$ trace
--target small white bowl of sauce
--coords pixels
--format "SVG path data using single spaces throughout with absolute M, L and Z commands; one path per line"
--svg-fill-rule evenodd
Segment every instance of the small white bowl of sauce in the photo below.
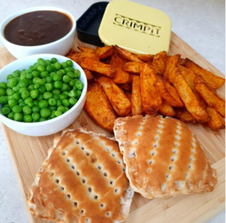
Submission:
M 52 54 L 65 55 L 69 52 L 72 47 L 75 37 L 75 33 L 76 23 L 74 18 L 69 12 L 59 8 L 53 7 L 44 6 L 38 7 L 29 8 L 18 11 L 4 19 L 0 25 L 0 37 L 3 43 L 8 50 L 14 57 L 18 58 L 22 58 L 31 55 L 43 53 L 48 53 Z

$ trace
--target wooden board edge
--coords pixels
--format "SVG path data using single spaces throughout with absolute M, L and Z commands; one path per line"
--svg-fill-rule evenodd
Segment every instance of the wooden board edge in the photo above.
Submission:
M 6 140 L 6 142 L 10 155 L 13 166 L 13 168 L 15 172 L 16 178 L 19 186 L 20 192 L 21 190 L 22 199 L 24 202 L 24 203 L 26 210 L 28 218 L 30 223 L 34 223 L 34 221 L 27 204 L 27 201 L 25 187 L 23 186 L 22 177 L 20 176 L 19 169 L 17 167 L 17 162 L 13 153 L 13 148 L 12 150 L 11 145 L 9 141 L 10 140 Z M 4 135 L 8 135 L 6 133 L 6 128 L 9 128 L 2 123 L 1 124 L 1 125 Z
M 212 218 L 224 210 L 225 206 L 225 157 L 211 166 L 216 169 L 218 174 L 218 182 L 215 189 L 211 192 L 203 194 L 183 195 L 180 200 L 178 197 L 174 197 L 167 199 L 162 199 L 161 204 L 153 205 L 154 200 L 144 205 L 138 209 L 131 212 L 127 220 L 128 223 L 132 223 L 143 222 L 141 223 L 149 222 L 150 216 L 151 214 L 153 222 L 172 222 L 181 222 L 185 223 L 194 222 L 198 223 L 199 222 L 204 222 Z M 197 201 L 192 205 L 190 213 L 187 207 L 181 207 L 185 204 L 192 203 L 190 201 L 194 202 L 195 199 Z M 183 218 L 180 218 L 181 209 L 188 213 L 185 216 L 183 212 Z M 149 207 L 151 202 L 152 203 L 152 207 L 156 206 L 154 210 Z M 205 196 L 205 198 L 199 198 L 202 196 Z M 173 212 L 173 215 L 168 214 Z M 216 207 L 216 205 L 219 201 L 219 203 Z M 176 202 L 173 201 L 175 198 Z M 203 199 L 202 202 L 199 201 Z M 183 204 L 180 202 L 183 201 Z

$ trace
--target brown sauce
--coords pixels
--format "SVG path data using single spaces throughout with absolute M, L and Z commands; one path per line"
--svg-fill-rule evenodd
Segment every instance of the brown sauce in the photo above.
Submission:
M 72 22 L 69 17 L 62 13 L 55 11 L 36 11 L 34 12 L 28 13 L 21 15 L 9 22 L 6 26 L 4 30 L 4 35 L 6 39 L 10 42 L 18 45 L 29 46 L 33 46 L 45 44 L 50 43 L 59 39 L 69 33 L 72 27 Z

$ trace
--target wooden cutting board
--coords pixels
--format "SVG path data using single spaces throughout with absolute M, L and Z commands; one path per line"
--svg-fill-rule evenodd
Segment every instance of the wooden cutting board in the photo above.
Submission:
M 160 199 L 150 200 L 143 198 L 140 194 L 135 194 L 130 213 L 127 222 L 134 223 L 139 223 L 150 222 L 156 223 L 197 222 L 204 222 L 211 218 L 220 212 L 224 210 L 225 206 L 225 130 L 221 130 L 217 132 L 212 131 L 209 127 L 198 124 L 190 124 L 188 125 L 197 137 L 206 154 L 210 160 L 212 166 L 217 170 L 218 178 L 218 182 L 213 192 L 209 193 L 194 195 L 187 195 L 179 196 L 167 199 Z M 47 154 L 48 149 L 52 146 L 54 136 L 61 134 L 59 133 L 50 136 L 40 137 L 29 137 L 15 132 L 2 124 L 2 126 L 14 166 L 25 202 L 28 189 L 32 183 L 35 175 L 41 165 Z M 169 54 L 181 54 L 182 58 L 188 57 L 203 67 L 222 77 L 225 76 L 172 32 L 170 50 Z M 84 109 L 81 114 L 73 124 L 68 128 L 75 128 L 82 127 L 95 132 L 109 134 L 102 129 L 93 122 Z M 4 47 L 0 47 L 0 69 L 15 59 Z M 33 218 L 28 209 L 28 216 L 31 223 L 45 223 L 46 221 Z M 224 86 L 216 92 L 222 97 L 225 97 L 225 91 Z M 75 38 L 74 49 L 78 45 L 83 45 L 87 46 L 87 44 L 82 43 Z

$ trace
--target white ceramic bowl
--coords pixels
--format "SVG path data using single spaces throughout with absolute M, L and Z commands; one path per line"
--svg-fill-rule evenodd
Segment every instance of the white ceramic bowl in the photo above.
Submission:
M 41 7 L 34 7 L 25 9 L 18 11 L 4 19 L 0 25 L 0 37 L 3 43 L 8 50 L 14 57 L 18 58 L 22 58 L 26 56 L 37 54 L 46 53 L 53 54 L 66 55 L 72 47 L 75 37 L 76 26 L 76 22 L 73 16 L 68 12 L 62 9 L 53 7 L 43 6 Z M 17 17 L 26 13 L 32 12 L 35 11 L 57 11 L 65 14 L 71 19 L 72 23 L 72 27 L 69 33 L 60 39 L 50 43 L 36 46 L 23 46 L 15 44 L 12 43 L 5 39 L 4 34 L 4 29 L 7 24 L 12 20 Z
M 66 112 L 58 117 L 46 121 L 34 123 L 28 123 L 20 122 L 12 120 L 1 114 L 2 105 L 0 103 L 0 121 L 13 130 L 22 134 L 32 136 L 43 136 L 53 134 L 60 131 L 68 126 L 74 122 L 81 112 L 84 106 L 85 101 L 86 97 L 87 87 L 87 80 L 84 72 L 80 66 L 72 60 L 74 68 L 79 70 L 81 75 L 80 74 L 80 79 L 84 86 L 82 93 L 79 99 L 75 105 Z M 13 61 L 0 70 L 0 82 L 7 82 L 7 75 L 12 73 L 13 71 L 18 70 L 27 69 L 36 62 L 38 58 L 49 59 L 54 57 L 61 63 L 64 61 L 68 60 L 68 58 L 59 55 L 51 54 L 37 54 Z

